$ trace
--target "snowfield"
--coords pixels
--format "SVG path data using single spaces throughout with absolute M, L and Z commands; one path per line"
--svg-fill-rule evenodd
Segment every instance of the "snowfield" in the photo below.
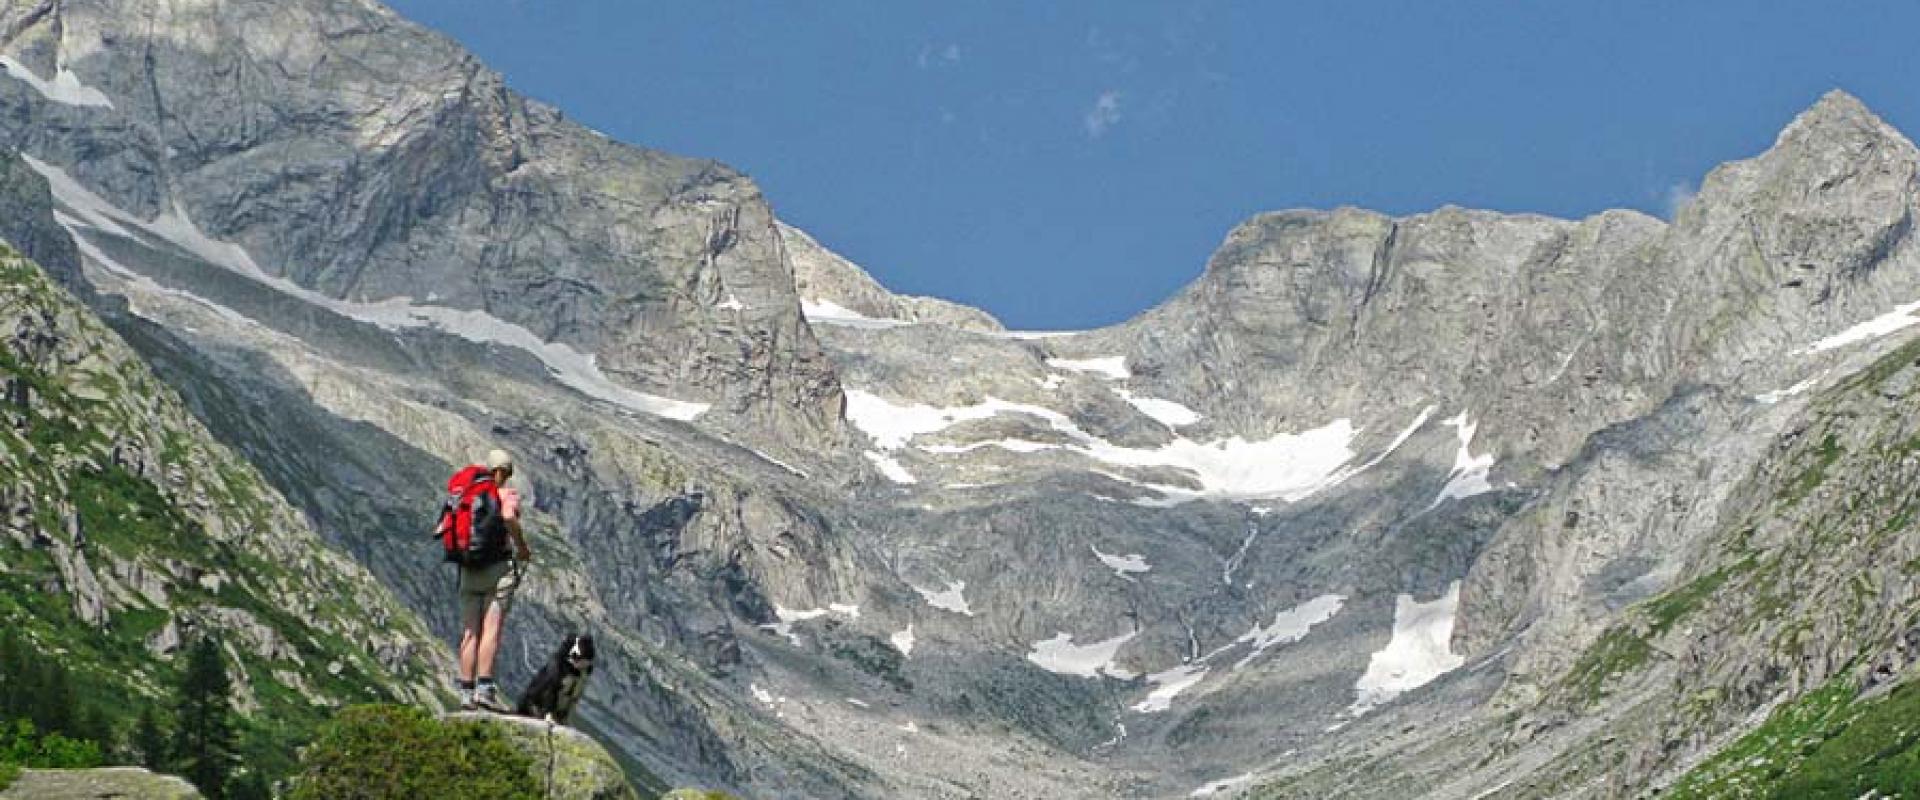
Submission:
M 1245 666 L 1273 647 L 1292 643 L 1303 639 L 1314 627 L 1331 619 L 1341 610 L 1347 597 L 1336 594 L 1325 594 L 1317 597 L 1291 609 L 1277 614 L 1273 623 L 1263 627 L 1255 627 L 1235 641 L 1251 645 L 1250 652 L 1235 665 L 1235 669 Z
M 99 89 L 83 84 L 75 73 L 66 68 L 64 64 L 58 67 L 52 81 L 44 80 L 10 56 L 0 56 L 0 65 L 7 75 L 26 84 L 47 99 L 69 106 L 112 108 L 112 102 Z
M 974 615 L 964 595 L 966 581 L 951 581 L 944 590 L 931 590 L 915 586 L 911 587 L 933 608 L 969 616 Z
M 1144 414 L 1171 428 L 1176 428 L 1193 424 L 1203 419 L 1201 414 L 1177 402 L 1137 396 L 1127 389 L 1114 389 L 1115 394 Z
M 1047 671 L 1059 674 L 1093 678 L 1103 675 L 1122 680 L 1130 680 L 1136 676 L 1113 665 L 1120 647 L 1137 636 L 1137 632 L 1132 632 L 1101 641 L 1082 645 L 1073 644 L 1074 637 L 1061 631 L 1053 638 L 1035 643 L 1026 658 Z
M 888 329 L 908 326 L 914 324 L 908 321 L 896 319 L 870 317 L 827 300 L 802 300 L 802 314 L 809 322 L 865 329 Z
M 1470 448 L 1477 429 L 1477 424 L 1471 421 L 1467 411 L 1442 423 L 1457 428 L 1459 447 L 1448 482 L 1428 508 L 1435 508 L 1451 499 L 1464 499 L 1493 490 L 1489 480 L 1490 471 L 1496 462 L 1491 452 L 1478 456 L 1472 455 Z
M 1416 602 L 1411 595 L 1402 594 L 1397 597 L 1392 637 L 1386 648 L 1372 655 L 1368 668 L 1356 685 L 1356 699 L 1347 712 L 1353 716 L 1361 716 L 1407 692 L 1425 685 L 1464 664 L 1464 657 L 1451 653 L 1450 646 L 1459 601 L 1460 581 L 1454 581 L 1444 595 L 1427 603 Z
M 1832 336 L 1820 340 L 1794 354 L 1799 355 L 1824 352 L 1862 342 L 1899 331 L 1920 322 L 1920 318 L 1913 316 L 1916 312 L 1920 312 L 1920 301 L 1899 306 L 1892 311 L 1870 320 L 1860 323 Z
M 937 433 L 964 422 L 1011 414 L 1033 416 L 1073 443 L 1061 445 L 1016 439 L 918 447 L 934 455 L 952 455 L 988 446 L 1016 452 L 1066 450 L 1112 466 L 1143 468 L 1175 468 L 1189 473 L 1200 486 L 1199 490 L 1129 480 L 1116 474 L 1112 477 L 1161 493 L 1166 499 L 1147 504 L 1171 505 L 1195 500 L 1279 500 L 1295 502 L 1340 482 L 1381 460 L 1424 423 L 1426 411 L 1379 457 L 1360 467 L 1346 467 L 1357 456 L 1351 446 L 1360 431 L 1348 419 L 1337 419 L 1322 427 L 1251 442 L 1238 436 L 1202 443 L 1181 436 L 1158 448 L 1125 448 L 1089 433 L 1058 410 L 991 397 L 968 406 L 938 407 L 917 403 L 897 404 L 867 390 L 847 388 L 847 419 L 868 435 L 881 450 L 895 450 L 908 446 L 916 437 Z
M 1045 363 L 1059 369 L 1093 374 L 1111 380 L 1123 380 L 1131 377 L 1123 356 L 1111 356 L 1083 359 L 1048 358 Z
M 1130 707 L 1134 711 L 1140 713 L 1156 713 L 1168 710 L 1173 699 L 1183 692 L 1199 683 L 1207 674 L 1209 667 L 1202 665 L 1185 664 L 1162 672 L 1150 674 L 1146 679 L 1156 686 L 1144 700 Z
M 917 480 L 898 460 L 891 456 L 875 451 L 865 451 L 864 456 L 878 468 L 884 476 L 895 483 L 905 485 L 917 484 Z

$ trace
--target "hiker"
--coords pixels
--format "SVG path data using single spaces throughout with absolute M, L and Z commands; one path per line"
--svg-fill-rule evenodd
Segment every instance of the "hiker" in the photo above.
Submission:
M 493 672 L 503 624 L 524 569 L 532 557 L 519 524 L 519 493 L 505 485 L 515 471 L 510 454 L 496 448 L 489 453 L 485 465 L 472 465 L 457 472 L 449 482 L 449 496 L 437 532 L 442 536 L 448 560 L 459 565 L 458 589 L 461 626 L 458 685 L 462 710 L 482 709 L 504 713 L 511 709 L 500 700 Z

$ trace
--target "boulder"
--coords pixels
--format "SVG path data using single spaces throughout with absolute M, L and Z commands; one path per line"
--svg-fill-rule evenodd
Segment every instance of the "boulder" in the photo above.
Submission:
M 27 769 L 4 791 L 0 791 L 0 800 L 11 800 L 15 798 L 33 798 L 37 800 L 96 800 L 100 798 L 122 798 L 126 800 L 198 800 L 203 797 L 191 784 L 178 777 L 156 774 L 142 768 L 132 767 L 63 770 L 57 769 Z
M 582 732 L 566 726 L 529 718 L 476 712 L 447 714 L 446 719 L 464 723 L 494 726 L 503 732 L 509 741 L 532 757 L 536 779 L 546 788 L 546 796 L 555 800 L 639 800 L 639 796 L 629 784 L 619 765 L 602 745 Z

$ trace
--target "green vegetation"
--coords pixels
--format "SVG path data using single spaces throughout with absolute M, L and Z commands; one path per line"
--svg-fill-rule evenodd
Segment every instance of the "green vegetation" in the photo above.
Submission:
M 71 769 L 101 766 L 104 760 L 100 745 L 95 741 L 73 739 L 56 732 L 40 732 L 30 720 L 18 719 L 0 728 L 0 763 L 18 767 Z
M 1645 636 L 1628 627 L 1619 626 L 1606 630 L 1595 644 L 1584 653 L 1570 672 L 1566 682 L 1575 696 L 1589 705 L 1607 697 L 1607 688 L 1613 679 L 1639 667 L 1649 660 L 1653 649 Z
M 1834 433 L 1829 432 L 1823 438 L 1814 455 L 1813 462 L 1805 467 L 1778 495 L 1785 504 L 1791 506 L 1799 503 L 1826 480 L 1828 470 L 1839 458 L 1844 451 L 1839 447 Z
M 190 651 L 187 668 L 182 674 L 173 709 L 175 728 L 168 748 L 169 764 L 214 800 L 223 798 L 239 764 L 230 698 L 231 685 L 219 647 L 212 639 L 202 638 Z
M 210 797 L 265 797 L 270 783 L 294 773 L 297 747 L 308 742 L 336 704 L 388 700 L 397 682 L 418 677 L 382 668 L 357 641 L 341 635 L 342 621 L 367 619 L 360 594 L 319 592 L 308 605 L 295 606 L 313 580 L 280 544 L 308 532 L 284 530 L 270 493 L 247 466 L 204 436 L 137 360 L 112 346 L 112 335 L 32 266 L 0 245 L 0 313 L 50 320 L 60 342 L 98 345 L 78 364 L 0 343 L 0 384 L 16 380 L 30 389 L 27 405 L 0 405 L 0 459 L 10 497 L 31 499 L 30 546 L 0 534 L 0 723 L 27 720 L 40 740 L 91 744 L 101 764 L 142 764 L 159 771 L 184 772 Z M 242 638 L 205 655 L 189 648 L 166 653 L 154 638 L 166 629 L 224 631 L 221 620 L 248 617 L 286 642 L 292 652 L 265 653 Z M 106 617 L 82 616 L 72 583 L 76 571 L 135 592 L 101 591 Z M 245 716 L 229 713 L 228 697 L 248 697 L 258 705 Z M 130 584 L 129 572 L 160 588 L 157 593 Z M 216 538 L 206 528 L 218 522 L 226 533 Z
M 439 720 L 418 709 L 385 704 L 349 707 L 327 724 L 301 758 L 301 770 L 289 795 L 292 800 L 329 800 L 349 797 L 364 800 L 407 800 L 432 797 L 539 798 L 543 789 L 533 776 L 531 759 L 512 746 L 499 731 L 487 726 Z
M 1646 602 L 1643 607 L 1655 635 L 1663 634 L 1679 621 L 1695 612 L 1732 577 L 1752 568 L 1753 561 L 1747 560 L 1734 565 L 1724 567 L 1699 577 L 1680 587 L 1665 592 Z
M 114 734 L 98 701 L 81 702 L 88 695 L 76 689 L 75 678 L 60 660 L 44 658 L 27 648 L 12 628 L 0 634 L 0 764 L 44 768 L 72 768 L 100 766 L 113 749 Z
M 1851 679 L 1841 677 L 1773 713 L 1765 723 L 1684 776 L 1667 796 L 1684 800 L 1699 798 L 1760 798 L 1770 800 L 1851 800 L 1862 797 L 1920 797 L 1920 684 L 1904 684 L 1883 697 L 1855 701 Z

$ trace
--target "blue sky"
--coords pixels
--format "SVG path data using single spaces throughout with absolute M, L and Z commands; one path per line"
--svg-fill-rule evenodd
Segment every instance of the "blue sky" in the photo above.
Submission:
M 942 296 L 986 308 L 1015 328 L 1064 329 L 1115 323 L 1157 303 L 1198 275 L 1230 227 L 1260 210 L 1351 205 L 1406 215 L 1448 204 L 1575 217 L 1618 206 L 1661 214 L 1717 163 L 1761 152 L 1785 123 L 1829 88 L 1846 88 L 1903 131 L 1920 129 L 1920 4 L 1832 2 L 1048 3 L 1019 0 L 872 2 L 569 0 L 387 0 L 397 11 L 458 38 L 525 92 L 622 141 L 725 162 L 755 177 L 781 217 L 858 262 L 895 291 Z

